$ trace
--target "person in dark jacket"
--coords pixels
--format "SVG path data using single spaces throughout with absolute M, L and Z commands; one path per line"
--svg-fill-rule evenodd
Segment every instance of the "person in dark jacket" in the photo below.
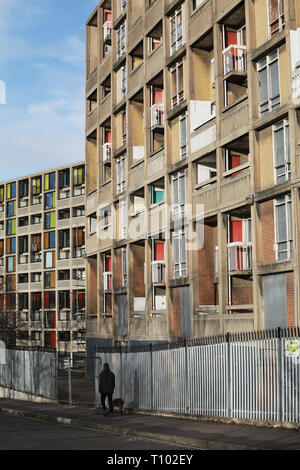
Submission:
M 109 408 L 109 412 L 111 413 L 113 412 L 112 399 L 115 387 L 115 377 L 114 373 L 110 370 L 109 365 L 108 363 L 105 363 L 103 367 L 104 367 L 102 372 L 100 373 L 99 378 L 99 392 L 101 395 L 101 403 L 103 410 L 105 414 L 107 409 L 105 403 L 106 397 L 108 397 Z

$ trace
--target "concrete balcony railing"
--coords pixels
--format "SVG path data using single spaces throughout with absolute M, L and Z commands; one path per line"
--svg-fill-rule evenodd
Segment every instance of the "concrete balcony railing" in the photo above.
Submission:
M 226 48 L 223 52 L 223 57 L 224 75 L 234 72 L 239 72 L 243 73 L 247 72 L 247 47 L 238 45 L 232 44 Z
M 150 111 L 150 118 L 151 128 L 155 127 L 156 126 L 162 126 L 164 121 L 164 108 L 163 104 L 155 104 L 151 106 Z
M 235 242 L 227 245 L 228 270 L 230 272 L 235 272 L 239 271 L 252 270 L 252 243 L 239 242 Z

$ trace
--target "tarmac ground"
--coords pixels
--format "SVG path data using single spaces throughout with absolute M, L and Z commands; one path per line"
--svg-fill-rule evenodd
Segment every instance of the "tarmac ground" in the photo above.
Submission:
M 271 450 L 300 450 L 300 434 L 298 426 L 287 427 L 265 423 L 265 425 L 238 423 L 232 421 L 224 422 L 200 418 L 179 417 L 137 412 L 126 412 L 121 416 L 116 409 L 112 416 L 104 416 L 102 410 L 86 406 L 71 406 L 53 403 L 40 403 L 6 399 L 0 399 L 0 428 L 1 426 L 1 414 L 8 414 L 63 424 L 69 426 L 95 430 L 112 432 L 121 435 L 155 440 L 161 443 L 177 445 L 191 449 L 206 450 L 248 450 L 252 451 Z

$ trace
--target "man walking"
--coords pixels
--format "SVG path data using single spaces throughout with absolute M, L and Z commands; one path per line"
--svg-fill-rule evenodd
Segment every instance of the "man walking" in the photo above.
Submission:
M 110 370 L 109 365 L 110 364 L 106 363 L 104 365 L 103 371 L 100 373 L 99 378 L 99 392 L 101 395 L 101 403 L 105 416 L 107 413 L 106 411 L 107 409 L 105 404 L 106 396 L 108 397 L 109 408 L 109 412 L 111 413 L 113 412 L 112 399 L 113 394 L 115 387 L 115 377 L 114 373 Z

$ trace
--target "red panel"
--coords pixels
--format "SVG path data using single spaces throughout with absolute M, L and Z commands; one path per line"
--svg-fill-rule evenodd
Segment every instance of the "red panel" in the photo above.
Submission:
M 231 169 L 235 168 L 239 166 L 240 166 L 241 159 L 240 155 L 231 155 L 230 158 L 230 165 Z
M 111 272 L 112 265 L 112 261 L 111 257 L 106 257 L 105 260 L 105 271 L 107 272 Z
M 231 221 L 230 228 L 230 241 L 233 242 L 241 241 L 243 240 L 242 235 L 243 237 L 242 230 L 242 221 Z
M 111 21 L 112 19 L 112 13 L 110 12 L 105 12 L 105 22 L 107 21 Z
M 50 332 L 50 346 L 51 348 L 55 348 L 56 346 L 56 332 Z
M 155 243 L 154 252 L 154 256 L 155 260 L 164 260 L 164 243 Z
M 162 90 L 154 90 L 153 93 L 153 104 L 161 104 L 163 103 Z
M 236 45 L 238 44 L 237 32 L 227 31 L 226 34 L 226 47 L 227 47 L 233 44 Z
M 105 130 L 105 143 L 111 143 L 111 131 Z

